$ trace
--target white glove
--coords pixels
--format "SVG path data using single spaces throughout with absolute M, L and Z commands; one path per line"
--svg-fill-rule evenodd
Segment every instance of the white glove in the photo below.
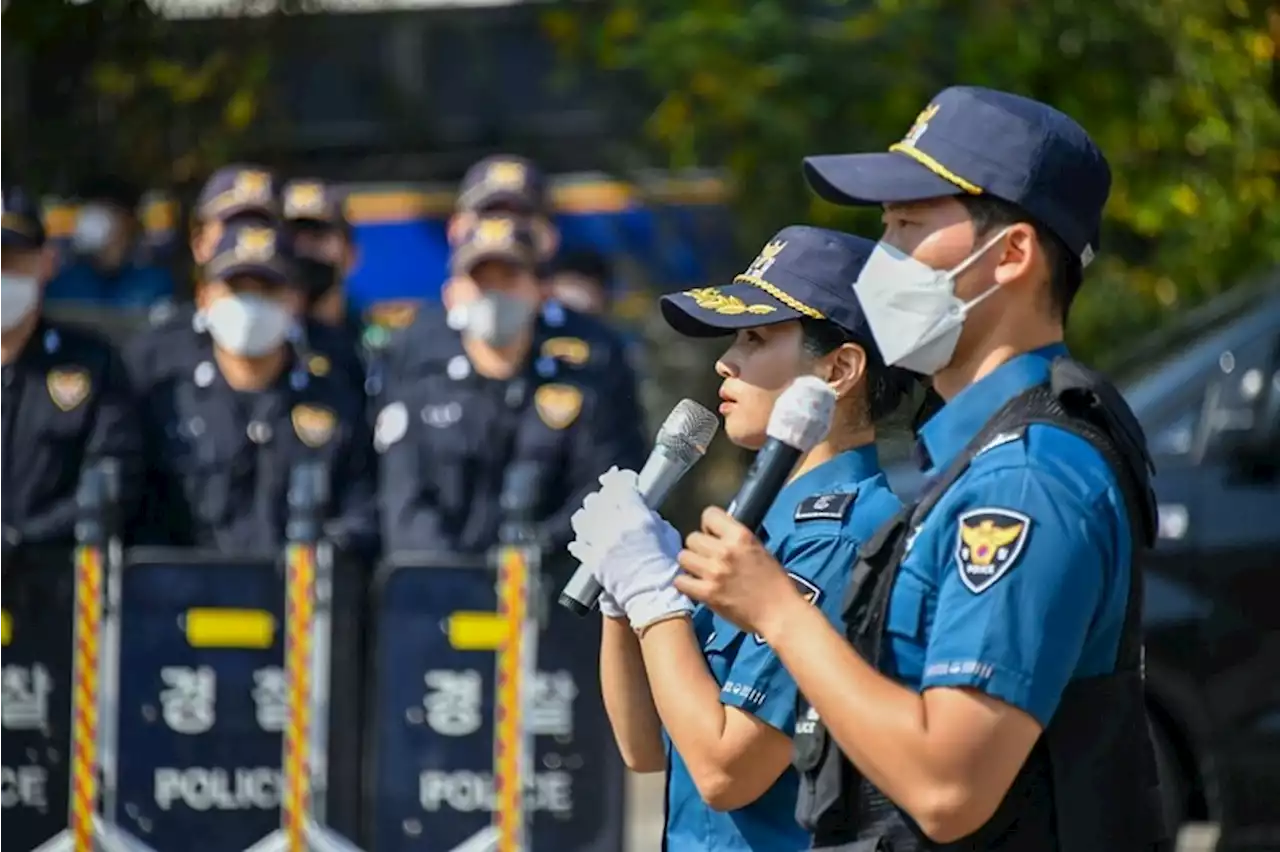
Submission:
M 612 618 L 622 618 L 626 617 L 626 613 L 608 592 L 602 591 L 598 599 L 598 603 L 600 612 L 603 617 Z
M 585 498 L 583 507 L 570 519 L 577 538 L 569 545 L 569 551 L 592 570 L 605 592 L 626 615 L 635 630 L 678 613 L 693 611 L 692 602 L 672 586 L 679 571 L 676 557 L 682 546 L 681 536 L 670 524 L 646 506 L 636 488 L 637 476 L 634 472 L 612 469 L 599 478 L 603 488 Z

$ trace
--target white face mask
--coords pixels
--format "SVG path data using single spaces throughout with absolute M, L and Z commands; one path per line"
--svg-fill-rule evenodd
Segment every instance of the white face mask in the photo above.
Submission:
M 876 342 L 887 364 L 925 375 L 933 375 L 951 363 L 964 321 L 970 311 L 998 289 L 999 285 L 994 285 L 972 301 L 964 302 L 955 296 L 955 279 L 999 241 L 1010 230 L 1006 227 L 951 270 L 934 269 L 900 250 L 882 242 L 876 246 L 853 286 Z
M 276 301 L 254 294 L 220 296 L 203 314 L 204 320 L 215 342 L 222 348 L 236 355 L 255 357 L 266 354 L 284 342 L 293 324 L 292 314 Z
M 113 237 L 117 227 L 115 215 L 104 207 L 97 205 L 87 205 L 79 211 L 71 238 L 72 247 L 78 253 L 86 255 L 96 254 L 107 246 Z
M 461 331 L 464 335 L 498 348 L 504 347 L 514 342 L 530 324 L 537 311 L 537 306 L 517 297 L 498 292 L 487 292 L 475 300 L 450 308 L 447 317 L 447 323 L 451 329 Z
M 39 296 L 39 282 L 35 276 L 10 273 L 3 273 L 0 279 L 0 326 L 6 332 L 17 326 L 30 315 L 37 305 Z

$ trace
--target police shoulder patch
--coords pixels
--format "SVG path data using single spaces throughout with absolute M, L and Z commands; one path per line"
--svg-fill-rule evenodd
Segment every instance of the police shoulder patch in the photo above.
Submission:
M 51 399 L 58 408 L 64 412 L 68 412 L 79 406 L 89 395 L 92 389 L 92 382 L 89 369 L 77 366 L 51 370 L 47 375 L 47 388 Z
M 591 348 L 585 340 L 575 337 L 555 337 L 543 342 L 541 349 L 541 354 L 564 362 L 573 366 L 583 366 L 587 364 L 591 355 Z
M 964 512 L 959 518 L 955 553 L 960 579 L 969 590 L 976 594 L 986 591 L 1015 566 L 1025 547 L 1033 523 L 1026 514 L 1003 508 L 985 507 Z
M 807 498 L 799 503 L 793 517 L 794 521 L 829 520 L 843 521 L 853 503 L 857 492 L 852 493 L 837 493 L 821 495 Z
M 797 590 L 807 603 L 816 606 L 822 601 L 823 591 L 812 581 L 793 572 L 786 572 L 788 576 Z M 756 644 L 766 644 L 764 638 L 759 634 L 754 634 Z
M 333 412 L 324 407 L 307 405 L 296 405 L 291 411 L 291 419 L 298 438 L 307 446 L 314 449 L 326 445 L 334 436 L 336 425 L 336 418 Z
M 571 425 L 577 418 L 581 411 L 583 403 L 583 394 L 580 388 L 565 384 L 549 384 L 541 386 L 535 393 L 534 404 L 540 419 L 549 427 L 555 430 L 562 430 Z

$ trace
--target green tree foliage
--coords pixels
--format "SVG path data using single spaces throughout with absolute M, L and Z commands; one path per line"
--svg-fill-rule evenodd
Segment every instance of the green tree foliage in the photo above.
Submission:
M 2 19 L 6 67 L 4 110 L 6 166 L 20 170 L 24 181 L 41 189 L 66 191 L 88 172 L 107 171 L 153 186 L 181 185 L 231 156 L 258 115 L 268 70 L 270 19 L 247 19 L 232 24 L 234 35 L 209 42 L 205 28 L 159 17 L 145 0 L 8 0 Z
M 758 244 L 776 227 L 799 220 L 877 233 L 876 216 L 833 208 L 805 191 L 798 164 L 803 154 L 882 149 L 901 136 L 934 91 L 955 82 L 1013 90 L 1052 103 L 1080 120 L 1109 155 L 1115 176 L 1102 252 L 1071 320 L 1073 344 L 1086 356 L 1104 358 L 1142 331 L 1280 261 L 1280 76 L 1277 66 L 1280 14 L 1268 0 L 868 0 L 811 4 L 805 16 L 800 0 L 611 0 L 556 7 L 545 15 L 545 27 L 571 57 L 598 67 L 637 74 L 660 98 L 645 129 L 675 165 L 725 166 L 734 180 L 745 244 Z

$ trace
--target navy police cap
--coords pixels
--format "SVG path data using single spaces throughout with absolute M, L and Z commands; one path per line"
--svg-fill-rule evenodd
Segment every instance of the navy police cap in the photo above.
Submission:
M 283 235 L 278 228 L 250 222 L 239 221 L 229 223 L 221 236 L 212 258 L 204 267 L 204 279 L 211 281 L 225 281 L 237 276 L 247 276 L 278 284 L 294 282 L 292 258 Z
M 916 201 L 949 196 L 993 196 L 1019 206 L 1054 232 L 1086 266 L 1097 251 L 1102 212 L 1110 190 L 1111 173 L 1104 155 L 1077 121 L 1045 104 L 1009 93 L 978 87 L 952 87 L 940 92 L 920 114 L 904 138 L 884 153 L 814 156 L 803 161 L 807 181 L 821 197 L 836 204 L 861 205 Z
M 292 180 L 286 185 L 282 194 L 282 207 L 284 219 L 288 221 L 316 223 L 345 229 L 347 223 L 344 207 L 344 200 L 336 189 L 317 179 Z
M 3 190 L 3 246 L 18 248 L 40 248 L 45 242 L 46 236 L 39 205 L 35 198 L 21 188 L 5 186 Z
M 869 327 L 852 287 L 876 244 L 872 241 L 836 231 L 808 226 L 791 226 L 779 231 L 744 272 L 736 276 L 729 286 L 701 288 L 661 297 L 660 304 L 664 318 L 678 332 L 691 338 L 728 335 L 740 329 L 774 324 L 807 317 L 834 323 L 863 345 L 874 347 Z
M 220 167 L 207 181 L 199 194 L 196 205 L 196 213 L 199 218 L 207 220 L 226 220 L 242 214 L 253 214 L 272 219 L 277 218 L 280 213 L 279 200 L 276 193 L 276 179 L 270 171 L 260 166 L 241 164 Z
M 500 216 L 483 216 L 468 224 L 454 249 L 451 259 L 451 269 L 456 274 L 468 274 L 481 263 L 490 260 L 497 260 L 523 267 L 533 268 L 538 260 L 536 238 L 530 223 L 516 216 L 504 215 Z
M 480 160 L 467 171 L 460 185 L 456 206 L 459 211 L 482 212 L 504 209 L 523 214 L 543 213 L 547 205 L 545 177 L 530 160 L 512 155 L 497 155 Z

